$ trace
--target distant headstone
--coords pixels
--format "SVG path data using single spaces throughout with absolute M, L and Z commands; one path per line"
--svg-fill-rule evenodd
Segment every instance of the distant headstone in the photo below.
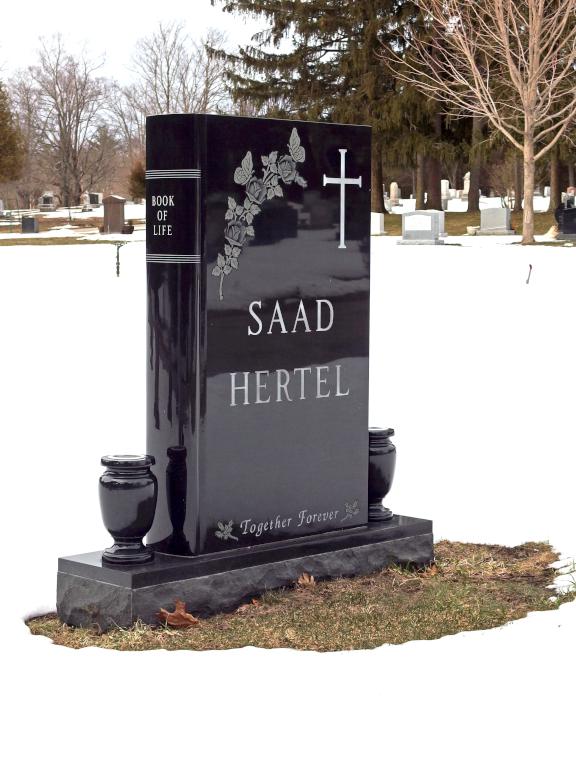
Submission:
M 500 208 L 486 208 L 481 210 L 481 223 L 478 235 L 513 235 L 517 233 L 511 228 L 511 212 L 509 208 L 498 207 Z
M 398 206 L 400 203 L 401 190 L 400 189 L 397 182 L 391 182 L 390 187 L 390 204 L 393 206 Z
M 386 235 L 385 226 L 385 214 L 383 213 L 371 212 L 371 235 Z
M 21 225 L 21 234 L 35 234 L 39 232 L 38 218 L 33 216 L 22 216 Z
M 88 192 L 89 200 L 89 205 L 93 207 L 99 207 L 103 201 L 103 197 L 102 193 Z
M 82 211 L 85 212 L 91 211 L 92 209 L 90 205 L 90 198 L 88 193 L 84 192 L 80 197 L 80 204 L 82 207 Z
M 4 203 L 2 199 L 0 199 L 0 215 L 3 215 L 4 213 Z
M 446 179 L 441 179 L 441 197 L 442 207 L 444 211 L 447 209 L 449 197 L 450 182 Z
M 576 207 L 562 207 L 558 212 L 559 235 L 557 239 L 566 240 L 572 240 L 576 239 Z
M 103 199 L 104 211 L 104 220 L 101 232 L 106 234 L 115 233 L 122 233 L 125 225 L 124 210 L 125 212 L 125 198 L 115 195 L 110 195 Z
M 44 212 L 53 211 L 56 209 L 56 203 L 54 193 L 50 191 L 44 191 L 38 200 L 38 207 L 40 211 L 46 211 Z
M 462 199 L 467 200 L 469 195 L 470 187 L 470 181 L 471 175 L 468 171 L 463 178 L 463 182 Z
M 444 212 L 435 210 L 422 210 L 418 211 L 408 212 L 402 214 L 402 239 L 397 244 L 426 245 L 443 245 L 444 241 L 440 237 L 444 235 Z
M 544 189 L 544 197 L 550 197 L 551 195 L 551 187 L 549 186 L 545 186 Z

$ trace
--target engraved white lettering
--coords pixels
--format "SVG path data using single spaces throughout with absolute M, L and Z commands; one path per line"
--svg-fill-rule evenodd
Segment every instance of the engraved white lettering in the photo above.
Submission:
M 326 299 L 319 299 L 316 301 L 317 307 L 317 323 L 316 330 L 319 332 L 324 332 L 330 330 L 332 327 L 334 319 L 334 308 L 332 302 Z M 322 305 L 327 305 L 329 309 L 330 316 L 329 325 L 322 327 Z
M 277 393 L 276 402 L 281 402 L 282 398 L 282 391 L 287 401 L 291 401 L 291 398 L 289 394 L 287 389 L 290 379 L 290 375 L 288 371 L 284 369 L 279 369 L 276 371 L 277 379 Z
M 244 392 L 244 405 L 249 405 L 248 382 L 249 372 L 241 372 L 244 377 L 244 385 L 238 385 L 235 383 L 237 374 L 235 371 L 234 373 L 230 373 L 231 381 L 231 400 L 230 404 L 232 407 L 237 405 L 236 400 L 236 391 L 239 390 Z
M 297 329 L 297 324 L 300 322 L 304 322 L 305 332 L 311 332 L 303 301 L 304 300 L 300 300 L 297 314 L 294 322 L 293 327 L 291 332 L 295 333 Z
M 348 388 L 344 393 L 341 389 L 341 365 L 337 363 L 336 368 L 336 397 L 348 396 L 350 394 L 350 390 Z
M 267 334 L 272 334 L 273 330 L 273 324 L 278 323 L 281 327 L 281 333 L 286 334 L 287 332 L 282 313 L 280 307 L 279 301 L 277 299 L 275 306 L 273 314 Z
M 304 373 L 312 371 L 311 367 L 304 367 L 302 368 L 295 368 L 294 373 L 300 373 L 300 398 L 301 400 L 305 399 L 305 388 Z
M 327 384 L 327 379 L 322 377 L 321 371 L 328 371 L 330 370 L 329 366 L 318 366 L 316 370 L 317 393 L 316 396 L 317 399 L 321 398 L 325 398 L 330 396 L 330 389 L 325 393 L 321 393 L 321 384 Z
M 249 312 L 251 316 L 255 319 L 258 324 L 258 330 L 252 330 L 248 325 L 248 335 L 259 335 L 262 330 L 262 322 L 254 310 L 254 307 L 262 308 L 262 301 L 253 301 L 249 306 Z
M 256 380 L 256 397 L 255 404 L 262 404 L 269 403 L 271 399 L 270 394 L 267 399 L 261 399 L 260 394 L 261 390 L 265 390 L 267 385 L 267 381 L 261 382 L 261 377 L 265 375 L 266 379 L 269 375 L 269 370 L 264 370 L 255 372 Z

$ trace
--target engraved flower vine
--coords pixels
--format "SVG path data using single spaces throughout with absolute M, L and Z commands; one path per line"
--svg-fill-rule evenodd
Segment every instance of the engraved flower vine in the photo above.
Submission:
M 220 522 L 217 523 L 217 529 L 215 532 L 216 537 L 220 538 L 225 541 L 231 539 L 238 541 L 238 537 L 231 532 L 234 530 L 234 521 L 230 521 L 226 523 Z
M 306 180 L 299 175 L 297 166 L 305 160 L 305 149 L 301 145 L 297 129 L 293 127 L 288 144 L 289 154 L 281 154 L 277 151 L 261 156 L 262 168 L 262 177 L 255 176 L 252 154 L 249 150 L 234 174 L 234 181 L 245 188 L 245 199 L 241 205 L 232 197 L 228 197 L 228 208 L 225 215 L 226 224 L 224 232 L 225 245 L 223 254 L 218 252 L 217 262 L 211 274 L 219 280 L 219 298 L 223 301 L 223 281 L 233 270 L 239 268 L 239 258 L 246 241 L 255 236 L 253 224 L 255 217 L 261 212 L 261 207 L 267 200 L 284 197 L 281 183 L 288 184 L 295 183 L 304 188 L 308 185 Z
M 341 521 L 342 523 L 348 519 L 356 517 L 360 513 L 360 509 L 358 500 L 355 500 L 351 503 L 345 502 L 345 515 Z

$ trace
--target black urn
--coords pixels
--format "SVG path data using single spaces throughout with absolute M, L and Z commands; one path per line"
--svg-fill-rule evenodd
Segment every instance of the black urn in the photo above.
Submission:
M 104 524 L 114 540 L 114 545 L 103 552 L 102 559 L 110 563 L 123 564 L 135 564 L 147 562 L 153 559 L 154 555 L 153 551 L 145 547 L 142 540 L 149 531 L 153 523 L 158 491 L 157 480 L 150 468 L 155 462 L 154 457 L 147 455 L 111 455 L 102 457 L 101 464 L 107 468 L 99 480 L 99 489 L 100 503 Z
M 390 509 L 382 505 L 382 501 L 389 491 L 393 480 L 396 461 L 396 449 L 390 439 L 394 434 L 394 430 L 390 428 L 386 429 L 372 428 L 369 431 L 369 472 L 368 495 L 369 506 L 368 515 L 368 522 L 383 522 L 391 519 L 393 515 Z

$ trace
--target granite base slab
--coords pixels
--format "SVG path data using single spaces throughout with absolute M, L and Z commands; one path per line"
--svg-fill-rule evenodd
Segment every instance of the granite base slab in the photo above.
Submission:
M 512 236 L 517 234 L 515 230 L 511 229 L 510 230 L 501 228 L 499 229 L 486 229 L 484 230 L 480 229 L 477 233 L 478 235 L 487 236 Z
M 154 562 L 133 567 L 109 565 L 102 561 L 102 551 L 58 559 L 57 612 L 62 621 L 72 626 L 95 627 L 105 631 L 116 626 L 128 627 L 138 619 L 150 624 L 158 623 L 157 614 L 161 607 L 172 611 L 176 600 L 184 601 L 188 611 L 198 616 L 233 610 L 243 602 L 268 590 L 293 584 L 304 571 L 318 579 L 367 574 L 393 563 L 425 565 L 434 559 L 431 521 L 395 515 L 390 521 L 347 530 L 315 535 L 274 545 L 262 545 L 218 554 L 181 557 L 156 553 Z
M 404 240 L 399 240 L 396 245 L 443 245 L 445 244 L 444 240 L 440 239 L 408 239 Z

